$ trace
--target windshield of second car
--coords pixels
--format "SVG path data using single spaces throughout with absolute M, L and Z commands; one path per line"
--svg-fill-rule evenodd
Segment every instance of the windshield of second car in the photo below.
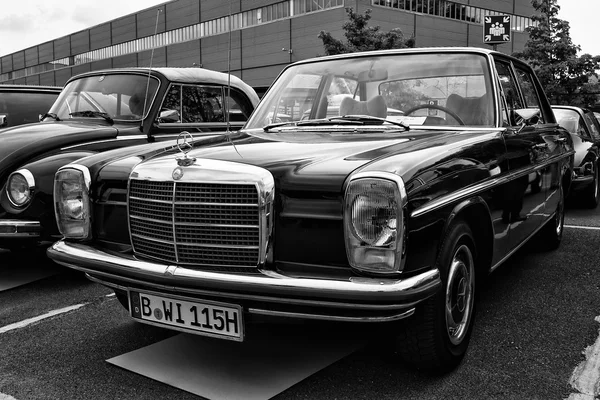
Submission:
M 472 53 L 448 52 L 444 53 L 400 54 L 361 56 L 336 60 L 320 61 L 293 66 L 284 71 L 261 101 L 245 128 L 255 129 L 278 123 L 296 123 L 302 121 L 302 126 L 310 125 L 310 121 L 340 116 L 361 115 L 380 118 L 403 123 L 412 126 L 432 125 L 484 127 L 494 125 L 494 91 L 491 84 L 487 57 Z
M 48 113 L 54 114 L 61 120 L 78 117 L 97 117 L 101 114 L 115 120 L 141 120 L 147 113 L 155 96 L 159 83 L 157 79 L 146 75 L 128 74 L 105 74 L 94 76 L 90 76 L 75 80 L 67 84 Z

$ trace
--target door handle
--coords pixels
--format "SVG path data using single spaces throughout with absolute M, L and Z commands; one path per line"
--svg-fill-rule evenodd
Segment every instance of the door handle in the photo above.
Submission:
M 542 143 L 538 144 L 535 144 L 533 147 L 536 149 L 544 149 L 548 148 L 548 144 L 546 143 Z

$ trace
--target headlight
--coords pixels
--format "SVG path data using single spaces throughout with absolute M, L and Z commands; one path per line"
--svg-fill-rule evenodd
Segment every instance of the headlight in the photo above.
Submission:
M 31 199 L 32 199 L 35 187 L 35 180 L 31 172 L 25 168 L 12 173 L 9 177 L 7 183 L 6 190 L 8 197 L 13 206 L 21 208 L 30 203 Z
M 59 231 L 67 238 L 71 238 L 84 239 L 89 237 L 90 233 L 90 203 L 89 199 L 90 177 L 89 170 L 85 167 L 77 165 L 72 165 L 62 168 L 55 174 L 54 191 L 55 215 Z
M 361 173 L 354 176 L 347 186 L 345 194 L 344 227 L 347 256 L 352 267 L 359 270 L 378 273 L 394 273 L 402 270 L 403 262 L 403 249 L 406 195 L 403 180 L 395 174 L 382 172 L 380 173 Z

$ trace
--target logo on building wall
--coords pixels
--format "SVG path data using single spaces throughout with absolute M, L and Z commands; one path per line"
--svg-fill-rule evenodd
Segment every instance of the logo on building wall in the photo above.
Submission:
M 484 44 L 496 44 L 511 42 L 511 18 L 507 15 L 501 15 L 491 16 L 487 15 L 484 17 L 483 28 L 483 40 Z

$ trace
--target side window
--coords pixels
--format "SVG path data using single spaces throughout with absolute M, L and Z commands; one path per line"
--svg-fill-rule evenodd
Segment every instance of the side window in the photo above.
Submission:
M 234 122 L 245 122 L 249 117 L 253 110 L 253 107 L 251 102 L 246 95 L 234 89 L 229 90 L 225 88 L 226 99 L 229 101 L 225 103 L 229 109 L 229 121 Z
M 187 123 L 214 122 L 224 122 L 222 96 L 221 87 L 212 87 L 183 85 L 182 106 L 182 122 Z
M 504 100 L 500 102 L 502 106 L 502 110 L 503 126 L 512 126 L 516 124 L 512 119 L 514 110 L 524 108 L 512 74 L 510 64 L 496 60 L 495 64 L 503 94 Z
M 517 79 L 522 91 L 526 104 L 525 106 L 528 108 L 533 108 L 540 109 L 540 103 L 537 91 L 536 90 L 533 79 L 530 72 L 526 71 L 519 67 L 515 67 L 517 75 Z M 540 123 L 544 123 L 546 119 L 544 117 L 542 109 L 540 112 Z
M 591 129 L 591 132 L 590 132 L 592 139 L 596 140 L 600 140 L 600 124 L 593 114 L 593 113 L 589 112 L 584 114 L 584 117 Z
M 182 89 L 181 85 L 172 85 L 164 99 L 163 104 L 160 111 L 168 111 L 172 110 L 177 112 L 178 116 L 181 116 L 181 95 Z M 177 122 L 182 122 L 179 117 Z M 170 122 L 174 122 L 173 120 L 169 120 Z

